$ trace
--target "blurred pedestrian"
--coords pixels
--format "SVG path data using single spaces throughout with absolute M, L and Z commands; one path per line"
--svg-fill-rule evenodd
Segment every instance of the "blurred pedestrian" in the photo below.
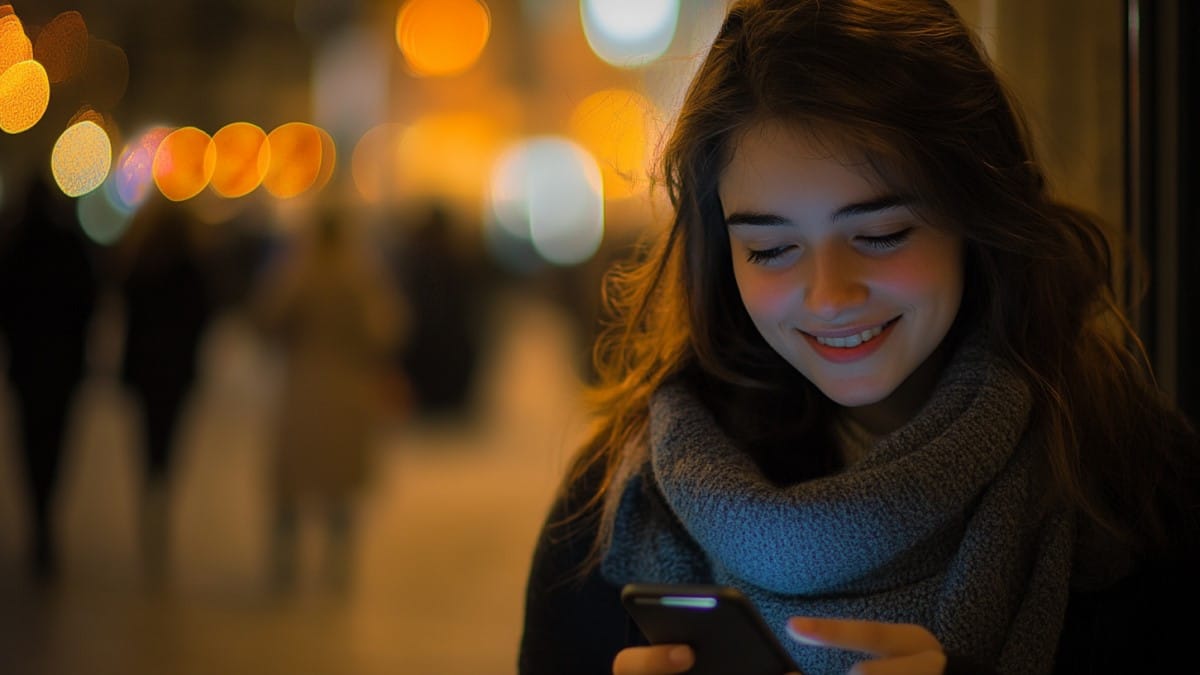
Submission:
M 269 338 L 284 351 L 285 373 L 273 472 L 274 528 L 271 555 L 273 581 L 280 590 L 288 590 L 297 580 L 297 540 L 302 511 L 317 508 L 326 522 L 325 580 L 337 590 L 345 591 L 352 578 L 356 499 L 368 480 L 370 447 L 382 421 L 383 389 L 390 366 L 388 360 L 398 344 L 405 316 L 398 294 L 382 265 L 366 248 L 359 234 L 335 210 L 325 210 L 312 230 L 300 233 L 266 268 L 254 299 L 254 314 Z
M 20 442 L 31 506 L 30 550 L 34 577 L 43 583 L 55 580 L 59 562 L 54 533 L 55 499 L 73 401 L 86 372 L 87 338 L 98 292 L 93 257 L 75 215 L 72 202 L 43 177 L 33 177 L 23 204 L 18 204 L 0 234 L 0 330 L 7 341 L 8 377 L 14 395 Z
M 468 249 L 456 232 L 455 220 L 446 206 L 436 202 L 404 241 L 399 264 L 399 274 L 404 295 L 411 304 L 413 318 L 411 332 L 400 355 L 401 367 L 409 382 L 414 415 L 426 417 L 461 417 L 471 412 L 472 390 L 479 364 L 484 322 L 480 283 Z
M 120 377 L 136 400 L 141 412 L 143 470 L 140 500 L 140 534 L 145 574 L 154 580 L 166 573 L 169 536 L 168 528 L 171 470 L 179 441 L 179 427 L 196 379 L 199 348 L 213 309 L 196 237 L 199 224 L 184 206 L 155 195 L 138 211 L 127 234 L 117 247 L 119 283 L 125 313 L 125 338 Z

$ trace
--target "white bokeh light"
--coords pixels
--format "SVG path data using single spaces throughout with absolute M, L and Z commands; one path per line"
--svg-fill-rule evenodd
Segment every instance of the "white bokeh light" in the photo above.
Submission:
M 630 68 L 644 65 L 663 55 L 674 37 L 679 17 L 679 0 L 580 0 L 580 14 L 586 38 L 591 48 L 601 59 L 616 66 Z
M 132 213 L 115 206 L 112 199 L 105 194 L 106 190 L 94 190 L 80 197 L 76 204 L 76 212 L 81 228 L 92 241 L 106 246 L 114 243 L 122 237 L 128 228 L 132 219 Z
M 511 235 L 528 240 L 544 259 L 557 265 L 573 265 L 585 261 L 595 253 L 603 237 L 604 211 L 602 177 L 596 161 L 587 151 L 563 137 L 545 136 L 527 140 L 505 151 L 494 166 L 491 183 L 491 204 L 497 223 Z

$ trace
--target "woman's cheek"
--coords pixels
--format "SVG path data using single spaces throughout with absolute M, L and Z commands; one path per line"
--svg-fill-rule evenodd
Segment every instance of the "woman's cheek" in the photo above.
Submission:
M 776 322 L 787 318 L 797 298 L 801 296 L 802 292 L 798 285 L 785 274 L 768 274 L 759 273 L 739 275 L 738 281 L 743 302 L 749 314 L 758 323 L 765 319 Z

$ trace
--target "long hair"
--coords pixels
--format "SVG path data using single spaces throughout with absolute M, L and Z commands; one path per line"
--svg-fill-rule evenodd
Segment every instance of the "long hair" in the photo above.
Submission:
M 591 470 L 604 476 L 589 503 L 600 519 L 597 554 L 607 542 L 622 482 L 647 456 L 645 437 L 650 396 L 667 379 L 683 375 L 697 379 L 717 410 L 757 406 L 765 400 L 785 400 L 792 415 L 779 434 L 819 433 L 828 401 L 767 346 L 744 311 L 734 277 L 717 182 L 740 132 L 756 122 L 773 118 L 814 130 L 864 156 L 885 183 L 914 198 L 921 215 L 965 239 L 965 289 L 954 333 L 975 329 L 986 335 L 992 349 L 1029 384 L 1034 400 L 1029 432 L 1044 450 L 1043 465 L 1052 483 L 1051 496 L 1081 513 L 1088 523 L 1117 540 L 1166 544 L 1166 528 L 1149 498 L 1191 430 L 1158 391 L 1136 337 L 1115 298 L 1113 244 L 1096 217 L 1054 199 L 1035 159 L 1027 127 L 975 38 L 948 3 L 936 0 L 742 0 L 734 4 L 691 84 L 662 158 L 663 179 L 674 209 L 671 223 L 636 262 L 613 271 L 604 290 L 611 321 L 594 349 L 598 383 L 590 392 L 597 416 L 595 431 L 578 455 L 568 482 Z M 749 417 L 717 412 L 732 420 L 730 434 L 743 442 L 761 430 L 735 422 Z

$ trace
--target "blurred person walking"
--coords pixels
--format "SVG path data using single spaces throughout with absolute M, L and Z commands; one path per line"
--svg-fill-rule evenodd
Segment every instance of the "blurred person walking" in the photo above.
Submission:
M 59 564 L 54 528 L 55 501 L 70 415 L 77 390 L 86 373 L 86 353 L 88 333 L 97 298 L 97 281 L 91 252 L 76 219 L 72 202 L 42 176 L 33 177 L 23 204 L 17 204 L 0 233 L 0 329 L 7 343 L 7 375 L 14 395 L 20 443 L 29 492 L 31 523 L 29 548 L 35 581 L 46 583 L 56 580 Z
M 315 507 L 325 520 L 324 580 L 336 591 L 345 592 L 352 580 L 356 498 L 368 480 L 371 443 L 383 419 L 383 389 L 390 366 L 388 359 L 400 343 L 406 312 L 384 268 L 336 211 L 325 210 L 312 230 L 299 234 L 265 268 L 253 301 L 253 312 L 268 338 L 283 349 L 285 372 L 271 488 L 274 499 L 274 527 L 271 551 L 272 581 L 278 591 L 290 591 L 297 580 L 297 545 L 302 512 Z
M 424 217 L 404 241 L 399 258 L 398 274 L 404 295 L 412 305 L 412 330 L 399 354 L 400 364 L 410 386 L 414 415 L 426 418 L 463 418 L 471 415 L 473 386 L 479 369 L 484 320 L 481 280 L 470 251 L 456 231 L 458 227 L 449 209 L 441 203 L 433 203 Z
M 155 195 L 139 211 L 115 251 L 119 286 L 124 305 L 125 337 L 120 376 L 140 407 L 143 451 L 143 478 L 140 499 L 140 535 L 144 571 L 151 582 L 161 581 L 168 570 L 171 475 L 179 441 L 178 429 L 196 380 L 198 351 L 213 309 L 197 238 L 198 223 L 183 206 Z

